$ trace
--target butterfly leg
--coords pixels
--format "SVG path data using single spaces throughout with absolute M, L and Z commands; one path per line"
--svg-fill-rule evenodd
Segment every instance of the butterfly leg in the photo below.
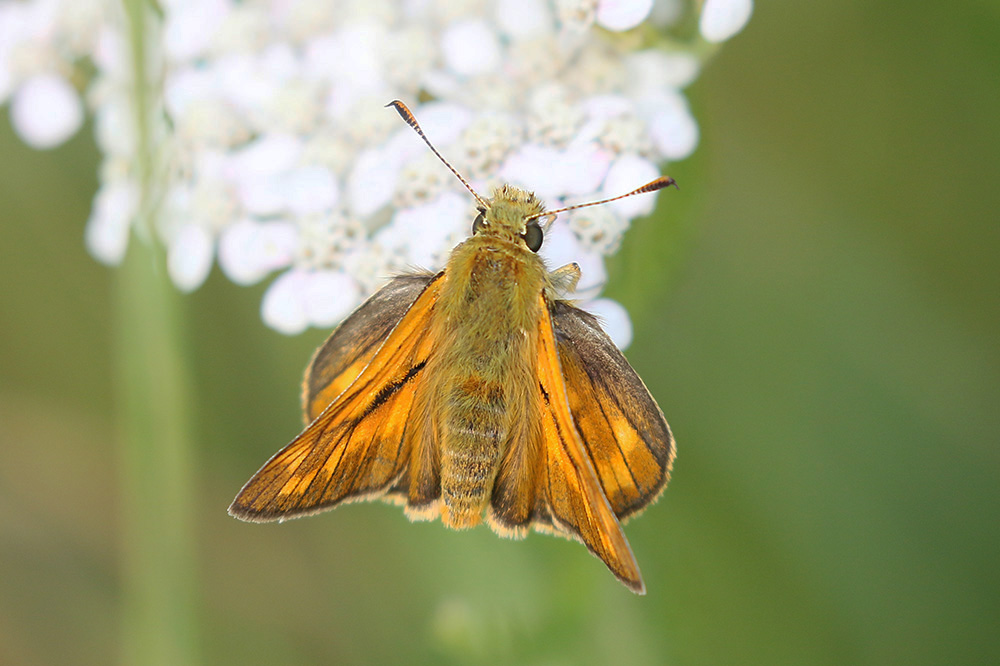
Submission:
M 549 278 L 553 293 L 548 295 L 553 299 L 562 298 L 566 295 L 575 291 L 582 274 L 580 267 L 576 262 L 565 265 L 549 273 Z

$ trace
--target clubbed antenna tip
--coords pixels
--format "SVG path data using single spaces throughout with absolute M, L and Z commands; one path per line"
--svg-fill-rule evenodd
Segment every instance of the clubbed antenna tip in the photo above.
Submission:
M 398 112 L 401 117 L 420 137 L 431 150 L 474 196 L 483 208 L 489 207 L 486 201 L 473 189 L 468 181 L 455 169 L 450 164 L 438 151 L 429 140 L 424 133 L 412 112 L 409 109 L 402 101 L 394 100 L 385 106 L 392 107 Z
M 574 205 L 551 211 L 544 211 L 526 218 L 526 222 L 535 219 L 543 217 L 552 217 L 559 213 L 586 207 L 604 204 L 639 194 L 654 192 L 667 187 L 672 186 L 679 190 L 679 188 L 674 179 L 668 176 L 661 176 L 656 179 L 636 189 L 624 194 L 602 200 Z

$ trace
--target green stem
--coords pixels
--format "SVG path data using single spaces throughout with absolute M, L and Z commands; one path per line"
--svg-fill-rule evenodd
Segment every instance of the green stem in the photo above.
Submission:
M 120 427 L 119 469 L 123 549 L 123 664 L 159 665 L 197 664 L 195 547 L 193 503 L 194 455 L 190 434 L 189 381 L 179 322 L 179 295 L 167 279 L 161 253 L 143 242 L 133 242 L 119 273 L 116 353 L 117 371 L 117 395 Z
M 193 509 L 194 455 L 190 434 L 189 375 L 181 328 L 180 296 L 167 278 L 162 250 L 152 241 L 157 202 L 151 125 L 152 89 L 149 79 L 147 28 L 156 20 L 149 0 L 124 0 L 132 60 L 133 98 L 137 137 L 136 176 L 140 184 L 141 200 L 132 241 L 118 277 L 116 329 L 117 398 L 120 424 L 119 469 L 123 548 L 122 599 L 123 627 L 123 663 L 130 665 L 191 665 L 199 662 L 196 614 L 195 522 Z

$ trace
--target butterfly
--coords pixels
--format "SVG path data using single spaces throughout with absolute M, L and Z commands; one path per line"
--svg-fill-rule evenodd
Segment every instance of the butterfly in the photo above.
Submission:
M 547 212 L 534 194 L 508 184 L 494 190 L 491 198 L 483 199 L 431 144 L 407 106 L 397 100 L 390 104 L 479 202 L 470 237 L 454 248 L 443 271 L 396 276 L 351 314 L 314 354 L 305 374 L 302 402 L 308 426 L 263 466 L 239 492 L 228 512 L 239 519 L 256 522 L 275 521 L 317 513 L 347 502 L 380 499 L 403 505 L 411 520 L 439 520 L 452 529 L 470 528 L 484 521 L 500 536 L 522 538 L 532 529 L 581 541 L 629 589 L 642 595 L 646 588 L 621 524 L 657 499 L 667 484 L 675 451 L 672 434 L 657 403 L 595 317 L 559 296 L 573 291 L 582 273 L 575 263 L 549 272 L 537 254 L 544 237 L 542 221 L 580 205 Z M 675 185 L 670 177 L 661 177 L 623 196 L 582 205 L 598 204 Z

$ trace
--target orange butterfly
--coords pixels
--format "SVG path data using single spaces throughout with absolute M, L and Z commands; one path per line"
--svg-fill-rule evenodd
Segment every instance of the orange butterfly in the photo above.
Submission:
M 408 108 L 399 101 L 390 103 L 479 201 L 472 236 L 453 250 L 443 272 L 397 276 L 350 315 L 318 350 L 306 371 L 303 396 L 307 428 L 255 473 L 228 510 L 239 519 L 261 522 L 309 515 L 346 502 L 380 498 L 404 505 L 411 520 L 441 519 L 446 526 L 462 530 L 486 521 L 499 535 L 523 539 L 531 528 L 580 540 L 633 592 L 645 593 L 640 571 L 620 523 L 655 500 L 666 485 L 674 454 L 673 440 L 665 419 L 646 387 L 593 317 L 558 296 L 574 289 L 581 272 L 575 263 L 549 273 L 537 253 L 544 235 L 539 220 L 578 206 L 547 212 L 533 194 L 511 186 L 498 187 L 489 200 L 482 199 L 430 144 Z M 662 177 L 627 194 L 597 204 L 674 185 L 673 179 Z

